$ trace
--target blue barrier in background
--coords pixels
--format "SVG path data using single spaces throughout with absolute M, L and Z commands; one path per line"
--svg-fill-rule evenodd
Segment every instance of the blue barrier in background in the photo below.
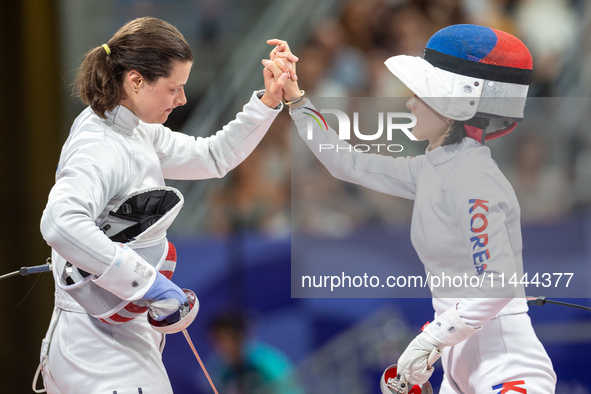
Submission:
M 381 308 L 389 306 L 397 310 L 407 323 L 418 331 L 425 322 L 432 319 L 433 312 L 430 299 L 339 299 L 291 298 L 291 239 L 273 239 L 251 233 L 242 233 L 228 238 L 171 238 L 177 249 L 179 263 L 173 279 L 180 287 L 192 289 L 200 299 L 201 309 L 189 331 L 205 364 L 213 352 L 206 328 L 216 315 L 231 308 L 247 311 L 253 318 L 254 336 L 283 350 L 296 365 L 307 358 L 330 339 Z M 585 357 L 591 353 L 591 312 L 551 305 L 541 307 L 530 306 L 530 313 L 535 329 L 553 361 L 559 380 L 558 392 L 591 393 L 591 381 Z M 586 274 L 591 271 L 591 219 L 589 213 L 580 213 L 553 224 L 523 227 L 524 269 L 542 272 L 564 272 L 567 267 L 584 265 Z M 202 372 L 183 336 L 178 334 L 168 336 L 163 358 L 176 393 L 209 393 L 211 389 L 203 385 Z M 396 247 L 404 257 L 413 256 L 409 230 L 403 228 Z M 378 391 L 377 380 L 382 371 L 367 371 L 371 376 L 376 375 L 374 392 Z M 534 296 L 546 295 L 542 289 L 533 289 L 526 294 Z M 567 301 L 591 306 L 586 297 Z M 430 380 L 437 387 L 440 375 L 436 375 Z M 372 229 L 373 242 L 380 242 Z M 388 242 L 387 234 L 383 233 L 383 242 Z

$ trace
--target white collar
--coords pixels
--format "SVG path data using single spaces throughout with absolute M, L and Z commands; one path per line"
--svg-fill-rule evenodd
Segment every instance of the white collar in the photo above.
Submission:
M 105 114 L 109 120 L 113 123 L 114 128 L 118 130 L 127 135 L 132 135 L 134 129 L 138 126 L 140 122 L 140 118 L 136 115 L 129 109 L 122 105 L 118 105 L 111 111 L 107 111 Z
M 468 149 L 472 149 L 477 148 L 481 146 L 481 144 L 472 138 L 466 137 L 459 143 L 450 145 L 440 146 L 430 151 L 429 151 L 427 147 L 426 153 L 426 157 L 430 164 L 436 167 L 445 163 L 455 158 L 462 152 Z

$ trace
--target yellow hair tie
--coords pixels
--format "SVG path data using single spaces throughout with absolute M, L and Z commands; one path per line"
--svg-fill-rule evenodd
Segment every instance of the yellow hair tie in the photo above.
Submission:
M 102 46 L 105 50 L 107 54 L 107 56 L 110 56 L 111 55 L 111 51 L 107 44 L 103 44 Z

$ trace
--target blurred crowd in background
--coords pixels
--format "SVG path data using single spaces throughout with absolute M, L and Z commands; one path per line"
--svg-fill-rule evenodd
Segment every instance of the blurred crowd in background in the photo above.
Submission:
M 591 49 L 584 39 L 591 33 L 591 8 L 588 1 L 580 0 L 333 0 L 317 3 L 301 0 L 290 10 L 288 22 L 294 25 L 309 7 L 319 16 L 322 4 L 333 3 L 309 29 L 292 33 L 292 37 L 307 37 L 301 42 L 292 42 L 292 50 L 300 59 L 297 65 L 300 86 L 308 97 L 410 97 L 411 93 L 384 65 L 385 59 L 399 54 L 421 56 L 429 38 L 440 29 L 451 24 L 474 23 L 506 31 L 522 39 L 532 53 L 534 66 L 533 81 L 528 93 L 531 98 L 590 96 Z M 181 189 L 188 203 L 185 214 L 170 230 L 177 233 L 227 235 L 239 230 L 252 230 L 276 237 L 288 236 L 291 224 L 308 233 L 332 236 L 346 235 L 350 230 L 368 224 L 409 225 L 413 203 L 335 181 L 294 137 L 287 109 L 281 113 L 260 145 L 246 161 L 222 180 L 206 181 L 197 186 L 172 185 Z M 116 29 L 128 20 L 141 15 L 153 15 L 173 23 L 185 35 L 195 54 L 195 63 L 186 90 L 189 104 L 175 110 L 166 125 L 173 129 L 204 137 L 213 134 L 241 108 L 225 106 L 224 115 L 212 114 L 209 125 L 198 130 L 184 126 L 194 113 L 201 113 L 200 121 L 208 118 L 202 107 L 210 108 L 229 95 L 240 95 L 242 106 L 250 93 L 247 89 L 224 92 L 225 87 L 245 84 L 227 76 L 233 55 L 244 45 L 266 46 L 263 40 L 274 37 L 257 36 L 254 43 L 245 39 L 263 18 L 277 18 L 266 11 L 286 12 L 286 6 L 272 0 L 133 0 L 101 2 L 62 0 L 64 80 L 71 80 L 84 51 L 110 37 Z M 536 106 L 530 98 L 526 107 L 526 120 L 511 135 L 489 143 L 494 158 L 513 185 L 521 204 L 523 224 L 556 221 L 591 204 L 591 136 L 588 103 L 581 97 L 581 103 L 553 102 Z M 65 107 L 68 122 L 80 112 L 82 105 L 70 96 Z M 426 146 L 420 143 L 408 143 L 398 155 L 415 155 L 423 153 Z M 563 107 L 551 121 L 536 122 L 535 118 L 546 114 L 546 105 Z M 261 67 L 247 79 L 259 81 L 258 89 L 263 87 Z M 208 93 L 222 92 L 212 100 L 207 104 Z M 200 188 L 200 193 L 186 193 L 184 188 Z M 258 63 L 261 59 L 244 59 L 242 64 Z
M 300 86 L 309 97 L 409 97 L 413 94 L 383 66 L 388 57 L 400 54 L 421 56 L 429 37 L 445 26 L 461 23 L 479 24 L 506 31 L 521 38 L 531 51 L 534 61 L 533 81 L 529 91 L 529 97 L 569 96 L 579 81 L 572 80 L 573 64 L 581 55 L 588 2 L 563 0 L 418 0 L 399 1 L 377 0 L 352 0 L 346 2 L 339 14 L 318 22 L 307 44 L 293 50 L 300 60 L 296 66 Z M 229 175 L 227 182 L 212 184 L 208 193 L 209 215 L 199 226 L 200 231 L 227 234 L 238 228 L 261 231 L 275 236 L 289 234 L 291 205 L 297 201 L 298 209 L 290 221 L 308 233 L 331 236 L 346 235 L 349 230 L 369 224 L 405 225 L 410 223 L 412 203 L 338 181 L 331 177 L 306 148 L 297 149 L 297 141 L 289 142 L 294 135 L 288 113 L 283 111 L 261 144 L 246 161 Z M 526 121 L 510 135 L 490 143 L 493 156 L 514 187 L 521 205 L 523 225 L 556 221 L 591 204 L 591 133 L 586 110 L 576 112 L 565 97 L 562 102 L 536 102 L 530 99 L 526 108 Z M 563 110 L 552 119 L 536 122 L 534 118 L 547 114 L 547 105 L 561 106 Z M 427 146 L 416 143 L 397 155 L 421 154 Z M 577 122 L 557 122 L 566 117 L 577 118 Z

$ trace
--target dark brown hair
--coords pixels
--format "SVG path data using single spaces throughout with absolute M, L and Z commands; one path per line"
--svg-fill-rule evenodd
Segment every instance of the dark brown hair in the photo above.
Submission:
M 468 125 L 473 126 L 479 129 L 485 130 L 489 126 L 490 119 L 479 116 L 474 116 L 474 117 L 465 121 L 455 121 L 443 142 L 442 146 L 454 144 L 459 143 L 467 136 L 464 125 Z
M 192 54 L 188 44 L 182 35 L 175 27 L 168 23 L 153 17 L 144 17 L 130 21 L 120 28 L 107 43 L 110 53 L 102 46 L 92 49 L 86 56 L 78 72 L 74 86 L 74 92 L 85 104 L 90 105 L 96 114 L 102 118 L 106 118 L 105 112 L 113 110 L 118 104 L 121 99 L 124 73 L 133 70 L 138 71 L 146 82 L 151 83 L 162 77 L 169 77 L 171 73 L 175 62 L 193 62 Z
M 461 142 L 465 138 L 467 134 L 466 134 L 464 126 L 465 122 L 459 121 L 455 121 L 450 130 L 446 136 L 441 146 L 456 144 Z

